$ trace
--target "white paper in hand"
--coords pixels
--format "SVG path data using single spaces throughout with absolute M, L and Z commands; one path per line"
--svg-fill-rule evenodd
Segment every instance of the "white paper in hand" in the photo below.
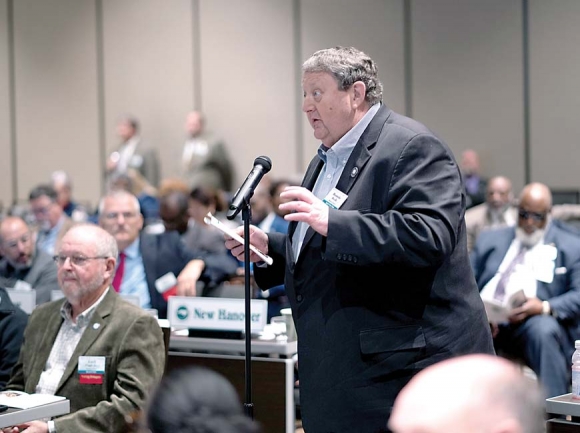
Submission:
M 244 239 L 240 236 L 231 230 L 226 226 L 222 223 L 209 212 L 204 218 L 204 222 L 209 225 L 215 226 L 221 231 L 237 241 L 243 245 L 244 245 Z M 269 256 L 265 254 L 250 243 L 250 250 L 256 254 L 265 262 L 269 265 L 272 265 L 273 259 Z

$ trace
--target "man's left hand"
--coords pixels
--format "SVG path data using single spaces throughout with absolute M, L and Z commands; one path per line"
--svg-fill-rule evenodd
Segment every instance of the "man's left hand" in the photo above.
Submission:
M 280 195 L 281 200 L 291 200 L 279 205 L 279 210 L 291 212 L 283 217 L 288 221 L 299 221 L 304 222 L 314 229 L 315 231 L 324 236 L 327 236 L 328 230 L 328 221 L 329 209 L 327 205 L 310 191 L 304 187 L 292 186 L 288 186 Z
M 510 323 L 515 324 L 523 322 L 526 319 L 531 316 L 538 315 L 542 314 L 543 310 L 542 305 L 542 301 L 537 298 L 529 298 L 526 302 L 519 307 L 513 309 L 510 314 L 509 319 L 508 317 Z

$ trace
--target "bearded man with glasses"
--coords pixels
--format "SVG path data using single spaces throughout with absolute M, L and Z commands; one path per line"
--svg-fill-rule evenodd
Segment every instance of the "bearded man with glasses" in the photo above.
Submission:
M 61 433 L 86 432 L 121 433 L 129 430 L 128 423 L 134 413 L 144 408 L 146 398 L 162 377 L 165 363 L 165 351 L 162 331 L 155 318 L 140 308 L 122 299 L 110 286 L 115 269 L 118 251 L 115 239 L 100 227 L 92 224 L 80 224 L 70 229 L 58 245 L 54 259 L 58 267 L 58 280 L 65 298 L 37 307 L 30 316 L 19 358 L 5 389 L 63 396 L 70 400 L 70 413 L 53 419 L 28 422 L 2 431 L 25 431 L 29 433 Z
M 526 302 L 511 309 L 507 320 L 503 323 L 492 323 L 495 347 L 498 353 L 523 360 L 534 371 L 545 388 L 548 397 L 558 396 L 569 392 L 571 380 L 570 360 L 574 349 L 574 341 L 580 337 L 580 237 L 575 229 L 551 217 L 552 199 L 550 189 L 542 183 L 529 183 L 522 191 L 519 201 L 516 227 L 493 229 L 481 232 L 470 255 L 473 270 L 482 298 L 489 301 L 495 298 L 506 304 L 512 295 L 522 289 Z

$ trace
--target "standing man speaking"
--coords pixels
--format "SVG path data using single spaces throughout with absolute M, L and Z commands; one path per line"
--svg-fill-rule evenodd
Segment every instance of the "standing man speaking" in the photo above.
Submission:
M 273 266 L 258 264 L 254 269 L 257 284 L 264 290 L 284 282 L 297 328 L 301 408 L 304 428 L 307 433 L 347 432 L 372 433 L 388 431 L 386 427 L 393 401 L 402 387 L 420 370 L 440 360 L 467 353 L 494 353 L 490 330 L 468 258 L 464 218 L 466 199 L 458 167 L 450 148 L 422 124 L 394 112 L 382 103 L 382 88 L 374 61 L 366 54 L 354 48 L 337 47 L 316 52 L 302 65 L 303 109 L 321 145 L 308 167 L 301 187 L 287 187 L 280 197 L 290 201 L 280 205 L 290 223 L 288 234 L 265 233 L 252 225 L 250 232 L 251 243 L 274 258 Z M 225 244 L 238 259 L 243 259 L 243 246 L 228 237 Z M 249 259 L 260 261 L 253 252 Z

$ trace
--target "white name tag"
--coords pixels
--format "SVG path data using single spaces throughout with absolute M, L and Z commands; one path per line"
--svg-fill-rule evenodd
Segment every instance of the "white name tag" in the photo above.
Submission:
M 245 331 L 245 300 L 241 299 L 200 297 L 191 297 L 173 296 L 168 299 L 168 319 L 171 327 L 196 329 Z M 254 333 L 262 331 L 267 321 L 267 300 L 253 299 L 250 302 L 251 318 L 250 316 L 251 329 Z
M 105 371 L 105 356 L 79 356 L 78 363 L 78 371 L 82 373 L 94 373 L 103 374 Z
M 36 306 L 36 291 L 33 290 L 29 291 L 19 290 L 13 289 L 6 289 L 7 292 L 10 298 L 13 303 L 21 308 L 26 314 L 31 314 Z
M 346 194 L 339 190 L 335 188 L 333 188 L 323 200 L 326 205 L 334 209 L 339 209 L 347 198 L 347 194 Z
M 177 280 L 175 276 L 172 272 L 170 272 L 158 278 L 155 282 L 155 286 L 158 292 L 162 294 L 173 287 L 177 286 Z

